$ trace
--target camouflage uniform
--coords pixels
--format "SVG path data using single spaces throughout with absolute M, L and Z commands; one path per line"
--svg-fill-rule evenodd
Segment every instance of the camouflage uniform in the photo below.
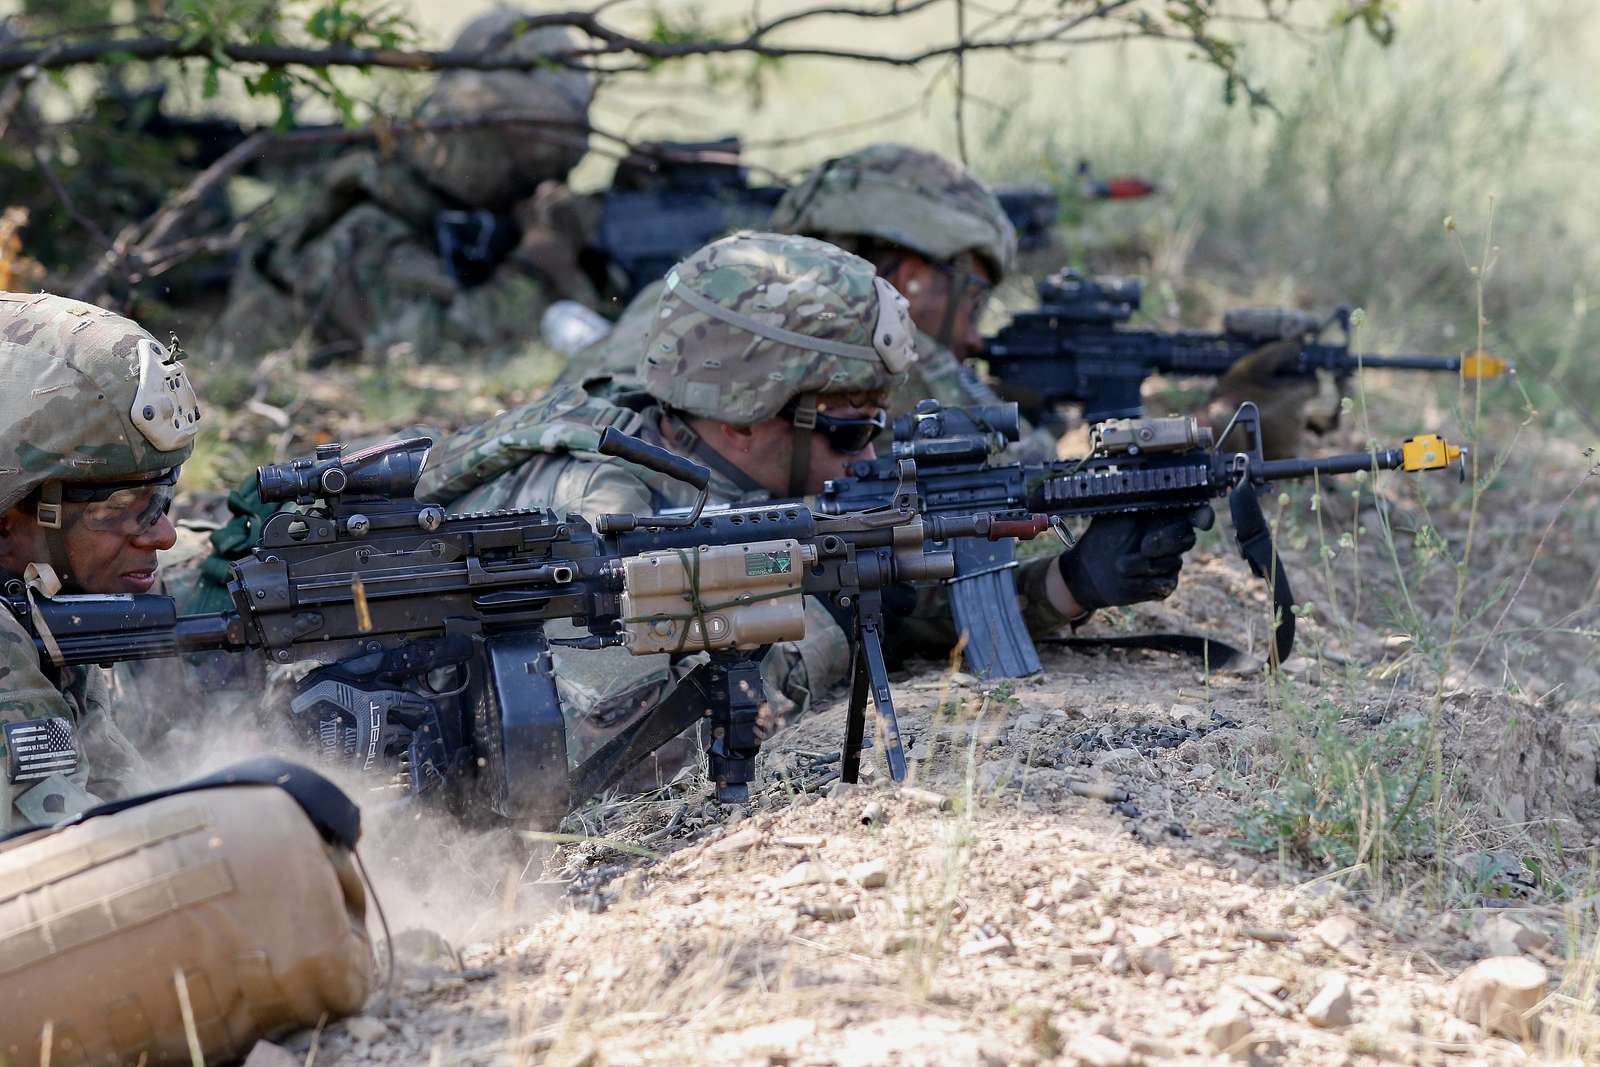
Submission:
M 218 354 L 257 357 L 309 333 L 321 352 L 378 355 L 403 344 L 423 360 L 438 361 L 462 352 L 515 351 L 535 339 L 542 310 L 555 299 L 570 298 L 593 304 L 597 298 L 576 264 L 585 210 L 561 182 L 583 153 L 583 135 L 507 125 L 410 134 L 388 158 L 371 151 L 351 152 L 332 167 L 313 202 L 287 226 L 247 253 L 209 345 Z M 498 114 L 582 125 L 594 88 L 584 72 L 553 69 L 533 71 L 452 71 L 441 76 L 416 117 L 423 122 L 488 119 Z M 517 56 L 541 55 L 575 41 L 567 30 L 547 27 L 512 38 L 520 13 L 501 9 L 470 22 L 455 44 L 457 49 L 496 48 Z M 499 257 L 489 251 L 471 276 L 441 251 L 446 234 L 463 249 L 503 233 L 508 216 L 520 232 L 515 248 Z M 454 217 L 460 230 L 444 225 Z
M 711 467 L 708 500 L 714 504 L 754 503 L 772 496 L 702 442 L 679 412 L 745 426 L 774 416 L 794 397 L 826 385 L 828 392 L 868 391 L 894 386 L 909 368 L 899 355 L 865 367 L 728 327 L 682 298 L 685 286 L 725 307 L 749 310 L 759 325 L 822 335 L 825 322 L 837 324 L 826 336 L 860 347 L 868 291 L 895 293 L 864 261 L 807 238 L 742 235 L 709 245 L 669 274 L 639 369 L 647 394 L 617 405 L 566 386 L 448 441 L 430 458 L 418 491 L 458 512 L 543 507 L 590 516 L 688 506 L 698 495 L 687 485 L 595 452 L 602 430 L 612 426 Z M 578 761 L 653 705 L 699 659 L 630 655 L 620 648 L 598 652 L 556 652 L 555 675 L 569 724 L 569 756 Z M 848 637 L 822 604 L 808 598 L 806 639 L 773 647 L 763 664 L 770 702 L 780 719 L 802 714 L 822 692 L 845 679 L 849 666 Z M 1049 630 L 1067 621 L 1050 608 L 1042 587 L 1051 563 L 1042 560 L 1019 573 L 1032 625 Z M 805 278 L 814 261 L 844 272 L 846 284 L 784 288 L 780 279 Z M 921 629 L 916 637 L 954 643 L 954 627 L 947 619 Z M 937 615 L 945 608 L 934 597 L 921 605 Z M 909 318 L 895 328 L 910 333 Z
M 26 599 L 73 587 L 63 530 L 49 518 L 60 513 L 63 483 L 133 479 L 170 470 L 188 458 L 200 413 L 180 362 L 141 327 L 127 319 L 91 305 L 46 294 L 0 293 L 0 516 L 32 496 L 49 558 L 32 561 L 23 575 L 0 574 L 8 597 Z M 0 764 L 0 829 L 17 822 L 53 822 L 95 803 L 96 797 L 136 791 L 146 783 L 143 762 L 111 718 L 105 672 L 97 668 L 57 667 L 42 662 L 30 635 L 10 612 L 0 608 L 0 722 L 4 722 L 4 762 Z M 64 754 L 47 765 L 55 771 L 19 769 L 28 749 L 42 745 Z
M 798 395 L 877 392 L 892 386 L 913 359 L 912 334 L 903 299 L 862 260 L 808 238 L 742 234 L 710 245 L 676 267 L 668 277 L 640 371 L 653 402 L 634 410 L 564 387 L 447 441 L 429 458 L 418 492 L 457 511 L 549 507 L 562 514 L 644 513 L 692 504 L 698 493 L 687 485 L 595 452 L 601 431 L 609 425 L 690 457 L 712 468 L 711 503 L 751 503 L 771 496 L 698 439 L 680 412 L 746 426 L 771 418 Z M 556 652 L 555 674 L 569 722 L 569 755 L 579 761 L 617 730 L 654 705 L 676 679 L 698 662 L 660 655 L 633 657 L 621 648 L 595 652 Z M 774 710 L 781 715 L 803 713 L 817 692 L 843 677 L 849 666 L 846 636 L 821 603 L 807 601 L 807 638 L 775 647 L 763 665 Z M 704 308 L 725 307 L 740 323 L 722 321 Z M 834 351 L 807 350 L 807 344 L 827 345 Z

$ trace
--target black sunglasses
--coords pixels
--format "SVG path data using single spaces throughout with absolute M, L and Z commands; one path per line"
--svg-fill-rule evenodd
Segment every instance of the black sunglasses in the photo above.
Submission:
M 834 416 L 819 412 L 815 416 L 814 430 L 824 437 L 835 452 L 845 455 L 853 455 L 864 451 L 887 427 L 887 414 L 882 408 L 870 416 Z M 797 406 L 794 402 L 782 410 L 785 417 L 792 423 Z

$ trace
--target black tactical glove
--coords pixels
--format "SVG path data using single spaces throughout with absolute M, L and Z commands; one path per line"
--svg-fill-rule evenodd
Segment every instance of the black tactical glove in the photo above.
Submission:
M 1186 511 L 1136 515 L 1102 516 L 1094 519 L 1073 547 L 1058 558 L 1058 567 L 1073 598 L 1087 610 L 1165 599 L 1177 588 L 1183 555 L 1196 544 L 1195 530 L 1211 529 L 1215 514 L 1208 504 Z

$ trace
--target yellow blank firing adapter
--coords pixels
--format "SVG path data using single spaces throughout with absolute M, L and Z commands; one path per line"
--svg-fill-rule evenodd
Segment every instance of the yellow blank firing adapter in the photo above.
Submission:
M 1477 351 L 1462 357 L 1460 370 L 1463 377 L 1471 380 L 1496 378 L 1504 374 L 1516 372 L 1514 364 L 1510 361 L 1484 351 Z
M 1451 445 L 1438 435 L 1430 433 L 1408 438 L 1402 444 L 1402 469 L 1406 471 L 1445 469 L 1462 460 L 1463 449 Z

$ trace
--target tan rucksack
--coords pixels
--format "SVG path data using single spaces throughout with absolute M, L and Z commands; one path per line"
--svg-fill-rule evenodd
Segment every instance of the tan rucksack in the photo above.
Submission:
M 245 1055 L 256 1040 L 358 1012 L 371 991 L 374 967 L 365 921 L 365 894 L 352 859 L 360 812 L 332 784 L 303 768 L 274 760 L 256 760 L 176 790 L 103 806 L 68 824 L 12 838 L 0 846 L 0 1066 L 136 1064 L 191 1064 L 188 1015 L 207 1063 Z

